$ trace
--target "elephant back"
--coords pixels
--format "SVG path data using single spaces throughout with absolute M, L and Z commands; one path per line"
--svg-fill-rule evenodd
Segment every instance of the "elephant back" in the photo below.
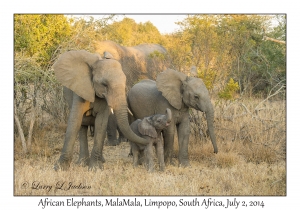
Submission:
M 130 47 L 125 47 L 118 44 L 112 41 L 103 41 L 95 43 L 96 52 L 102 55 L 106 51 L 110 53 L 113 57 L 121 63 L 123 71 L 127 78 L 126 83 L 127 89 L 131 88 L 136 83 L 143 79 L 151 79 L 155 80 L 157 74 L 164 70 L 168 67 L 170 62 L 168 58 L 167 51 L 163 46 L 156 44 L 141 44 L 136 46 Z
M 162 46 L 158 44 L 142 44 L 138 45 L 131 48 L 134 48 L 137 50 L 142 51 L 147 55 L 151 55 L 150 54 L 156 51 L 163 54 L 167 54 L 167 50 Z
M 122 46 L 112 41 L 108 40 L 104 41 L 99 41 L 95 42 L 94 46 L 95 48 L 95 52 L 101 55 L 103 55 L 105 51 L 109 52 L 112 56 L 115 59 L 119 61 L 120 61 L 122 56 L 124 53 L 125 47 Z
M 131 123 L 130 127 L 135 134 L 141 137 L 142 137 L 142 136 L 138 130 L 138 125 L 141 121 L 142 120 L 139 119 L 135 120 L 135 121 Z M 130 139 L 129 140 L 130 142 Z
M 127 78 L 127 87 L 131 87 L 135 84 L 141 80 L 146 79 L 150 79 L 155 80 L 158 73 L 159 73 L 165 69 L 167 65 L 165 60 L 166 50 L 159 45 L 155 44 L 142 44 L 137 46 L 131 47 L 127 47 L 125 50 L 125 55 L 121 59 L 123 70 Z

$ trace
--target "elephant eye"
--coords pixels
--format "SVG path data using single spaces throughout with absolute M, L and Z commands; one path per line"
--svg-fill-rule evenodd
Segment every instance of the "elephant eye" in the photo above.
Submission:
M 101 79 L 100 84 L 104 86 L 105 87 L 109 86 L 107 85 L 107 81 L 103 79 Z
M 200 96 L 196 95 L 193 97 L 197 100 L 200 98 L 198 97 Z

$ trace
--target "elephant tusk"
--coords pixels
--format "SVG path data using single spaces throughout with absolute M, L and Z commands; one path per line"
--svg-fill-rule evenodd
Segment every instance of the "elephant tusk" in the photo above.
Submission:
M 113 108 L 110 109 L 110 110 L 113 115 L 114 113 Z
M 133 114 L 127 106 L 127 109 L 130 115 L 133 116 Z

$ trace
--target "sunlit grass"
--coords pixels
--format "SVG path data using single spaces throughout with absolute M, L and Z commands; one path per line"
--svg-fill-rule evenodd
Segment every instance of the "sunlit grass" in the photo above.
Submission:
M 157 164 L 155 172 L 149 174 L 142 165 L 134 169 L 132 165 L 132 157 L 128 157 L 129 149 L 129 143 L 122 143 L 117 147 L 104 146 L 104 156 L 106 160 L 103 170 L 92 172 L 85 167 L 78 166 L 74 164 L 78 157 L 79 143 L 75 143 L 73 161 L 69 170 L 54 172 L 53 167 L 54 163 L 58 160 L 63 143 L 65 125 L 50 125 L 51 129 L 35 130 L 31 153 L 23 156 L 20 140 L 15 138 L 14 185 L 14 195 L 208 195 L 286 195 L 286 170 L 285 147 L 286 143 L 285 134 L 285 102 L 275 102 L 265 105 L 265 109 L 254 115 L 246 115 L 240 116 L 245 110 L 238 104 L 234 104 L 224 112 L 223 108 L 217 106 L 215 124 L 219 153 L 214 155 L 212 145 L 208 137 L 200 139 L 192 135 L 190 138 L 189 153 L 191 167 L 183 168 L 177 166 L 167 165 L 165 172 L 159 172 Z M 242 102 L 251 111 L 256 107 L 253 101 Z M 176 163 L 178 159 L 178 146 L 176 138 L 174 152 Z M 89 144 L 91 148 L 93 143 L 90 136 Z M 234 116 L 230 121 L 225 116 Z

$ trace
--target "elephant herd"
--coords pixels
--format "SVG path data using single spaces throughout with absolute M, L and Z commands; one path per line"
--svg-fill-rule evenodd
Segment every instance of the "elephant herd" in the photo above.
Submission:
M 123 47 L 111 41 L 104 41 L 96 43 L 96 55 L 83 50 L 73 51 L 68 51 L 62 54 L 54 64 L 53 68 L 58 81 L 63 85 L 65 98 L 70 110 L 64 142 L 60 157 L 54 167 L 55 170 L 67 170 L 72 160 L 74 146 L 78 133 L 80 145 L 78 164 L 88 165 L 89 169 L 103 168 L 104 158 L 102 153 L 106 134 L 111 145 L 117 145 L 120 140 L 116 139 L 117 127 L 120 134 L 130 141 L 134 167 L 143 162 L 148 170 L 152 172 L 154 168 L 153 157 L 153 145 L 155 146 L 160 170 L 164 170 L 166 164 L 174 164 L 173 155 L 174 135 L 177 130 L 179 150 L 178 159 L 179 165 L 184 167 L 189 166 L 188 147 L 190 131 L 189 109 L 192 108 L 205 113 L 210 137 L 214 148 L 214 153 L 218 152 L 214 130 L 214 110 L 210 100 L 209 93 L 201 79 L 186 75 L 178 71 L 168 68 L 170 66 L 165 48 L 157 44 L 143 44 L 133 47 Z M 89 126 L 94 126 L 94 143 L 90 155 L 88 148 L 87 132 Z

